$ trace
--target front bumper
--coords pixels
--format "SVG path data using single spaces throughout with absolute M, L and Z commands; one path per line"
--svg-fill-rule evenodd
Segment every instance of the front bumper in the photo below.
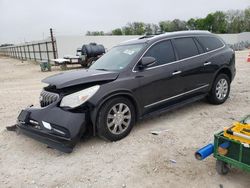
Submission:
M 17 122 L 18 131 L 26 135 L 46 144 L 50 147 L 57 149 L 63 152 L 70 153 L 83 134 L 86 130 L 86 113 L 76 113 L 61 109 L 55 105 L 50 105 L 44 108 L 37 108 L 31 107 L 24 110 L 19 114 Z

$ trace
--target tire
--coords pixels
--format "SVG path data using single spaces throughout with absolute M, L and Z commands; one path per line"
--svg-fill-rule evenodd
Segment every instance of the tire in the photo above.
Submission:
M 224 103 L 227 99 L 229 95 L 230 91 L 230 81 L 229 77 L 225 74 L 219 74 L 216 78 L 213 84 L 210 92 L 207 98 L 208 98 L 208 100 L 211 104 L 215 104 L 218 105 Z
M 229 172 L 229 168 L 227 164 L 228 163 L 226 163 L 223 161 L 217 160 L 216 163 L 216 171 L 221 175 L 225 175 Z
M 134 124 L 135 124 L 135 110 L 134 106 L 129 99 L 122 97 L 118 97 L 109 100 L 106 102 L 104 104 L 101 108 L 98 114 L 97 121 L 97 132 L 100 137 L 107 140 L 112 141 L 116 141 L 121 139 L 125 137 L 129 134 L 132 129 Z

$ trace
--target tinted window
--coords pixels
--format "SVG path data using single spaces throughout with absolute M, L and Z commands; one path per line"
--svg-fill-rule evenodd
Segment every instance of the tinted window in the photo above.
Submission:
M 197 47 L 193 39 L 194 38 L 179 38 L 174 40 L 176 49 L 180 60 L 181 59 L 182 59 L 197 55 L 199 54 Z
M 150 56 L 155 58 L 157 62 L 152 66 L 155 66 L 160 65 L 175 61 L 176 60 L 173 48 L 171 43 L 169 40 L 167 41 L 160 42 L 151 47 L 144 56 Z
M 218 38 L 210 36 L 199 36 L 201 37 L 197 37 L 197 38 L 202 45 L 203 45 L 207 52 L 208 51 L 209 51 L 217 49 L 223 46 L 224 45 Z
M 199 42 L 198 43 L 197 39 L 194 38 L 195 43 L 197 47 L 200 54 L 205 52 L 203 48 Z

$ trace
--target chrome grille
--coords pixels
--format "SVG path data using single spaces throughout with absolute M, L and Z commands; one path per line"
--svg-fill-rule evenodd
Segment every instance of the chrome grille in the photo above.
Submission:
M 56 93 L 54 93 L 43 90 L 40 95 L 40 103 L 41 107 L 43 107 L 47 106 L 56 101 L 59 99 L 59 95 Z

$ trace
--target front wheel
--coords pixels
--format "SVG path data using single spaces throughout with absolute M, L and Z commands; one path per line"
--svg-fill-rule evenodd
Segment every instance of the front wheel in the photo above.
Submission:
M 133 105 L 129 99 L 122 97 L 118 97 L 107 101 L 101 108 L 98 115 L 97 120 L 97 127 L 98 135 L 103 138 L 112 141 L 116 141 L 121 139 L 127 136 L 130 132 L 132 128 L 135 123 L 135 109 Z
M 220 104 L 224 103 L 227 99 L 229 95 L 230 91 L 230 82 L 229 77 L 225 74 L 219 74 L 216 78 L 214 82 L 211 90 L 208 96 L 208 101 L 213 104 Z

